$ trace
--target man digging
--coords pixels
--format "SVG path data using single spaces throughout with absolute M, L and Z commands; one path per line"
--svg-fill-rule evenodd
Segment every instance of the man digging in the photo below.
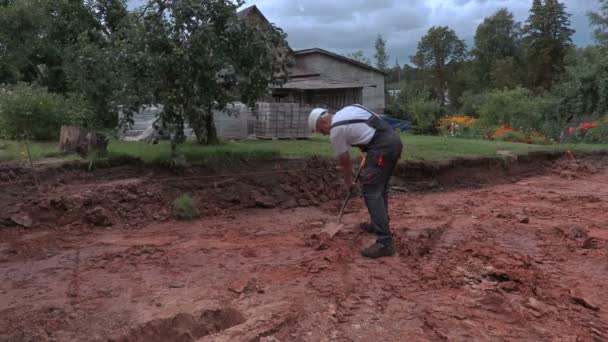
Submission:
M 362 255 L 371 258 L 376 258 L 393 255 L 394 251 L 392 235 L 389 226 L 388 201 L 388 184 L 399 159 L 403 148 L 399 135 L 393 131 L 389 124 L 382 119 L 378 115 L 359 105 L 352 105 L 344 108 L 331 116 L 326 109 L 318 108 L 311 111 L 308 123 L 311 131 L 329 135 L 343 173 L 346 191 L 350 191 L 356 186 L 353 179 L 353 169 L 350 156 L 350 147 L 357 147 L 366 154 L 366 160 L 361 174 L 362 192 L 371 219 L 371 223 L 364 223 L 360 225 L 361 229 L 377 235 L 377 242 L 362 250 Z

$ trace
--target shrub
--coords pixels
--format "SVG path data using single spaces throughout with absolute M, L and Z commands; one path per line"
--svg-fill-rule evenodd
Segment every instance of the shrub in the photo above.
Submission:
M 585 142 L 594 143 L 603 143 L 608 142 L 608 116 L 604 116 L 592 124 L 592 128 L 586 130 L 585 138 Z
M 541 125 L 542 115 L 538 112 L 539 106 L 536 99 L 532 98 L 530 92 L 526 89 L 520 87 L 510 90 L 493 91 L 488 95 L 487 99 L 480 108 L 480 118 L 481 122 L 487 125 L 505 125 L 510 126 L 518 130 L 529 131 L 538 131 Z
M 177 219 L 184 220 L 191 220 L 196 219 L 200 217 L 200 213 L 196 205 L 194 200 L 189 194 L 183 194 L 174 200 L 173 205 L 173 214 Z
M 574 142 L 599 143 L 603 143 L 608 142 L 608 116 L 604 116 L 595 121 L 591 121 L 582 123 L 577 126 L 571 126 L 568 130 L 568 137 L 567 141 Z
M 40 141 L 58 140 L 61 125 L 68 124 L 80 124 L 88 122 L 86 118 L 88 111 L 83 101 L 77 97 L 66 98 L 60 95 L 48 93 L 46 89 L 38 86 L 21 83 L 10 87 L 0 88 L 0 127 L 1 135 L 9 139 L 28 139 Z
M 434 100 L 429 100 L 422 98 L 415 98 L 408 107 L 408 110 L 412 113 L 416 123 L 416 133 L 436 133 L 434 124 L 443 113 L 443 109 L 438 101 Z
M 460 107 L 461 112 L 469 113 L 471 115 L 475 117 L 479 117 L 480 113 L 481 106 L 487 101 L 487 94 L 483 93 L 477 94 L 470 91 L 466 91 L 459 100 L 461 104 L 461 109 Z

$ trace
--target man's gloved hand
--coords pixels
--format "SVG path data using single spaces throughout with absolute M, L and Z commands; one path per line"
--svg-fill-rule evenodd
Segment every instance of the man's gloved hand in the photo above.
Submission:
M 359 192 L 359 186 L 358 184 L 353 182 L 349 185 L 345 185 L 342 187 L 341 196 L 342 194 L 341 198 L 345 198 L 350 192 L 353 197 L 356 197 Z

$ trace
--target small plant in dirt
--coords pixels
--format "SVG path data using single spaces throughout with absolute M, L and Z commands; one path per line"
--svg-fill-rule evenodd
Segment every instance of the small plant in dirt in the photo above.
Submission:
M 188 194 L 182 194 L 174 200 L 173 205 L 173 213 L 174 217 L 180 220 L 191 220 L 196 219 L 200 217 L 200 212 L 196 206 L 194 199 Z

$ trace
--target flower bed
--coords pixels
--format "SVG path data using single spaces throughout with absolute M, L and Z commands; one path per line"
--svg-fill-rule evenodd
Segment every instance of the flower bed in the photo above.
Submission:
M 443 135 L 456 136 L 461 136 L 465 134 L 478 120 L 477 119 L 467 115 L 461 116 L 450 116 L 442 118 L 435 124 L 439 130 Z
M 545 135 L 540 133 L 536 132 L 527 133 L 522 131 L 513 129 L 511 126 L 504 125 L 499 127 L 498 127 L 494 133 L 488 133 L 484 135 L 484 139 L 494 140 L 498 140 L 521 143 L 532 144 L 549 145 L 554 143 L 547 139 Z

